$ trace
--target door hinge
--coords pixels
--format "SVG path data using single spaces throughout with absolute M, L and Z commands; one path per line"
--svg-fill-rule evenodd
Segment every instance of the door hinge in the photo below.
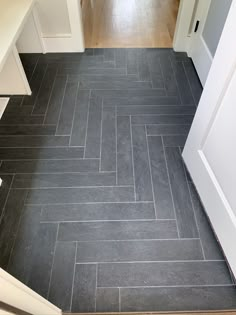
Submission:
M 195 34 L 197 32 L 199 27 L 200 21 L 198 20 L 197 19 L 196 24 L 194 30 Z

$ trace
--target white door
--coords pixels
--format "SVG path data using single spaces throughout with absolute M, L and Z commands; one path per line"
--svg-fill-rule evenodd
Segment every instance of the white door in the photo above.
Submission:
M 204 87 L 215 53 L 229 10 L 232 0 L 195 0 L 195 12 L 192 29 L 190 42 L 189 47 L 188 54 L 192 59 L 202 84 Z
M 236 0 L 233 0 L 221 39 L 212 64 L 191 130 L 183 153 L 183 158 L 192 177 L 207 213 L 229 263 L 235 276 L 236 276 L 236 122 L 236 41 L 232 39 L 236 33 Z

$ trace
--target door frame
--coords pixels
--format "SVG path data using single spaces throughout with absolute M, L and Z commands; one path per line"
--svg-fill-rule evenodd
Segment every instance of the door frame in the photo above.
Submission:
M 233 0 L 223 31 L 202 95 L 198 107 L 183 153 L 183 157 L 195 185 L 214 229 L 220 242 L 226 257 L 234 275 L 236 276 L 236 252 L 232 252 L 232 238 L 235 233 L 236 223 L 235 216 L 232 215 L 232 210 L 218 182 L 205 157 L 203 150 L 204 143 L 207 136 L 216 117 L 221 104 L 229 89 L 233 76 L 236 71 L 236 42 L 232 40 L 232 34 L 236 34 L 236 26 L 235 22 L 236 14 L 236 0 Z M 226 228 L 229 233 L 224 233 Z M 224 212 L 219 210 L 224 208 Z

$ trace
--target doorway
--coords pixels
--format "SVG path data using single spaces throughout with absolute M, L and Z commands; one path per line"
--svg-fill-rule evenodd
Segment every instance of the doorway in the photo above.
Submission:
M 173 40 L 175 28 L 179 5 L 179 0 L 92 0 L 82 0 L 82 10 L 84 27 L 85 43 L 85 48 L 115 48 L 144 47 L 169 48 L 173 46 Z

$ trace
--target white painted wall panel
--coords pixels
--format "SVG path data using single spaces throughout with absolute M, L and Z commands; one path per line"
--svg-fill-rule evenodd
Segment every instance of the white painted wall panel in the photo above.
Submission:
M 59 35 L 66 34 L 70 34 L 71 30 L 69 18 L 67 5 L 67 1 L 63 0 L 38 0 L 38 13 L 42 31 L 43 37 L 53 37 L 57 34 Z

